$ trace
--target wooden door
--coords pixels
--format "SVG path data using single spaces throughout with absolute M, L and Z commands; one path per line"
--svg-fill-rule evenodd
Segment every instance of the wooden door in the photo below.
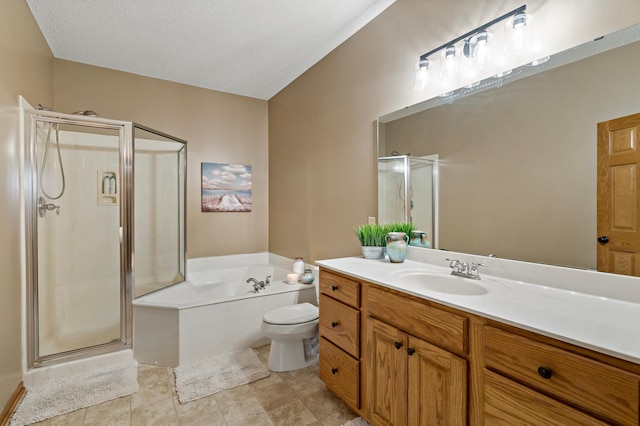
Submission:
M 367 318 L 367 348 L 368 354 L 367 365 L 367 385 L 369 417 L 373 425 L 407 425 L 407 381 L 406 377 L 407 371 L 407 336 L 396 328 L 375 319 Z
M 466 425 L 467 411 L 467 364 L 465 360 L 415 337 L 410 336 L 408 340 L 408 425 L 424 426 L 431 425 Z
M 598 124 L 597 193 L 597 271 L 636 276 L 640 276 L 640 223 L 638 215 L 640 211 L 640 154 L 638 134 L 640 130 L 640 114 L 635 114 Z

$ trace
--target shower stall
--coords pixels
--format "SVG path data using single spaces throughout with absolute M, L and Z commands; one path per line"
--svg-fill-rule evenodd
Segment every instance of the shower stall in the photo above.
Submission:
M 434 155 L 423 157 L 413 157 L 409 155 L 393 155 L 391 156 L 378 158 L 378 219 L 380 223 L 407 222 L 415 224 L 418 230 L 426 232 L 433 248 L 438 248 L 438 156 Z
M 23 169 L 27 298 L 27 367 L 32 368 L 118 351 L 132 347 L 132 298 L 185 280 L 185 213 L 186 141 L 131 122 L 105 119 L 88 110 L 68 115 L 46 110 L 24 109 L 25 153 Z

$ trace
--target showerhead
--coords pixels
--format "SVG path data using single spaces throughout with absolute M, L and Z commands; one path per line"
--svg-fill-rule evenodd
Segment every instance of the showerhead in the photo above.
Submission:
M 77 115 L 82 115 L 87 116 L 98 117 L 98 115 L 95 111 L 89 110 L 85 110 L 83 111 L 77 111 L 72 113 L 72 114 Z

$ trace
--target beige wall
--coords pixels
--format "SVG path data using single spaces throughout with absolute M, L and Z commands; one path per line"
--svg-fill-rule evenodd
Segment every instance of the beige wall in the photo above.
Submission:
M 21 381 L 21 351 L 22 345 L 20 320 L 22 316 L 21 303 L 21 227 L 19 167 L 20 153 L 18 96 L 22 95 L 35 106 L 39 102 L 46 104 L 51 103 L 53 95 L 52 66 L 53 58 L 24 0 L 7 0 L 2 2 L 0 17 L 1 35 L 0 42 L 0 207 L 0 305 L 0 410 L 4 407 Z
M 470 0 L 449 1 L 398 0 L 392 6 L 269 101 L 270 197 L 270 251 L 287 256 L 303 255 L 308 260 L 359 254 L 359 247 L 352 230 L 353 226 L 365 222 L 368 216 L 376 216 L 376 155 L 375 120 L 379 116 L 429 98 L 438 92 L 414 92 L 413 87 L 413 66 L 420 55 L 520 5 L 511 1 L 481 2 Z M 640 3 L 635 0 L 620 0 L 603 7 L 601 0 L 567 0 L 555 2 L 533 0 L 527 2 L 528 10 L 535 15 L 536 31 L 542 42 L 535 54 L 542 56 L 560 51 L 640 21 Z
M 268 128 L 267 101 L 228 94 L 68 61 L 56 59 L 54 63 L 55 101 L 54 106 L 57 111 L 66 112 L 89 109 L 96 111 L 101 117 L 134 121 L 188 141 L 187 212 L 187 257 L 192 258 L 206 256 L 264 251 L 268 249 Z M 200 174 L 201 162 L 214 162 L 252 165 L 253 212 L 248 213 L 202 213 L 200 206 Z

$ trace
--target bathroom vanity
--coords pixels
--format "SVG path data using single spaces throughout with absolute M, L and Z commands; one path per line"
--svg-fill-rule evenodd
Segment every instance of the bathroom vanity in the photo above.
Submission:
M 640 304 L 637 299 L 640 292 L 627 277 L 608 276 L 602 286 L 591 275 L 593 271 L 575 270 L 491 258 L 480 280 L 451 276 L 445 257 L 461 256 L 461 261 L 482 261 L 469 255 L 418 249 L 402 264 L 351 258 L 320 261 L 320 350 L 319 373 L 328 388 L 373 425 L 448 424 L 452 425 L 513 424 L 543 425 L 594 424 L 638 425 L 640 421 Z

